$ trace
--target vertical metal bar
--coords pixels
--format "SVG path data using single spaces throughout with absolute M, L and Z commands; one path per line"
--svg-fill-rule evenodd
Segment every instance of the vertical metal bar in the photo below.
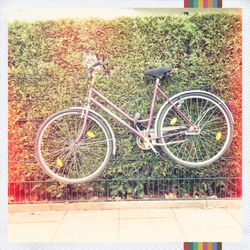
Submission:
M 159 197 L 159 191 L 160 181 L 158 177 L 157 182 L 157 193 Z
M 13 196 L 15 201 L 17 201 L 17 198 L 16 195 L 17 197 L 16 192 L 16 182 L 14 182 L 13 185 Z
M 66 190 L 65 188 L 66 191 L 64 191 L 64 199 L 68 201 L 69 201 L 71 197 L 72 196 L 68 194 L 71 192 L 72 188 L 70 186 L 66 186 Z M 62 197 L 59 198 L 62 199 Z
M 150 195 L 149 188 L 149 183 L 150 185 L 149 178 L 147 178 L 147 185 L 146 192 L 147 190 L 147 195 Z
M 146 132 L 146 137 L 149 137 L 149 133 L 153 120 L 153 115 L 155 106 L 157 99 L 157 95 L 159 87 L 158 88 L 159 84 L 159 80 L 160 81 L 158 77 L 156 80 L 154 91 L 152 103 L 151 105 L 149 119 L 148 124 Z
M 106 200 L 107 200 L 109 195 L 107 194 L 109 193 L 108 190 L 108 182 L 109 181 L 105 180 L 105 188 Z
M 81 197 L 83 197 L 83 188 L 81 188 Z
M 28 185 L 28 193 L 29 195 L 28 194 L 29 197 L 28 199 L 30 202 L 32 194 L 31 193 L 31 183 L 29 180 Z
M 13 195 L 16 202 L 17 200 L 17 198 L 16 195 L 17 197 L 16 192 L 16 183 L 13 183 Z
M 47 190 L 47 185 L 48 185 L 46 181 L 44 184 L 45 188 L 44 186 L 45 194 L 45 200 L 48 201 L 48 194 L 46 190 Z
M 162 180 L 162 196 L 164 200 L 165 190 L 165 180 Z
M 25 202 L 27 200 L 26 197 L 26 182 L 23 182 L 23 190 Z
M 219 190 L 220 194 L 220 198 L 222 198 L 222 189 L 221 184 L 220 182 Z M 219 181 L 222 182 L 222 181 L 223 180 Z
M 214 195 L 218 196 L 217 195 L 217 180 L 218 179 L 214 178 L 215 184 Z
M 188 177 L 188 193 L 191 198 L 191 193 L 190 190 L 191 192 L 190 188 L 191 190 L 190 185 L 190 177 Z

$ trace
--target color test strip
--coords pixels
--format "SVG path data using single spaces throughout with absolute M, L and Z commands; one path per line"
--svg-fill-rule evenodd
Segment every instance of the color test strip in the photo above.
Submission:
M 184 250 L 222 250 L 222 244 L 220 241 L 219 243 L 215 242 L 185 242 L 184 245 Z
M 187 8 L 222 8 L 222 0 L 184 0 L 184 7 Z
M 204 2 L 203 0 L 199 0 L 198 6 L 199 8 L 203 8 Z
M 200 242 L 198 244 L 198 250 L 203 250 L 203 244 L 204 243 Z
M 208 250 L 208 243 L 206 242 L 204 243 L 203 244 L 203 250 Z
M 214 242 L 213 245 L 212 249 L 214 250 L 218 250 L 217 247 L 217 243 Z
M 217 243 L 217 250 L 222 250 L 222 242 L 218 242 L 220 243 Z
M 184 242 L 184 250 L 188 250 L 189 248 L 189 243 L 188 242 Z
M 184 7 L 187 8 L 222 8 L 222 0 L 184 0 Z M 222 250 L 222 243 L 210 242 L 185 242 L 184 245 L 184 250 Z

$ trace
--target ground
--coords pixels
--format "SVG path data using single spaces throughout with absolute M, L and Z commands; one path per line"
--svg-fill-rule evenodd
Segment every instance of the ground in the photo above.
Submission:
M 46 212 L 43 205 L 39 206 L 44 211 L 38 211 L 39 205 L 28 209 L 21 209 L 22 204 L 16 209 L 9 209 L 9 241 L 14 242 L 97 242 L 181 242 L 190 241 L 194 242 L 227 241 L 233 242 L 241 240 L 242 228 L 242 212 L 240 207 L 226 207 L 222 208 L 216 207 L 191 207 L 183 208 L 157 206 L 153 207 L 154 203 L 143 209 L 143 203 L 138 204 L 136 203 L 131 203 L 123 208 L 122 203 L 116 205 L 112 208 L 102 207 L 102 209 L 96 209 L 99 203 L 94 203 L 95 209 L 75 209 L 71 208 L 63 209 L 63 206 L 57 206 L 54 210 L 50 207 Z

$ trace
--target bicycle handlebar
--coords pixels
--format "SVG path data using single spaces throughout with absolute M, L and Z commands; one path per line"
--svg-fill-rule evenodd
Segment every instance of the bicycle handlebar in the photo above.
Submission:
M 110 71 L 108 67 L 104 64 L 104 57 L 96 54 L 87 54 L 89 55 L 85 55 L 84 60 L 85 58 L 85 64 L 86 62 L 88 74 L 89 79 L 90 78 L 92 78 L 95 68 L 99 66 L 102 66 L 102 68 L 106 73 L 110 73 Z M 88 65 L 92 65 L 89 67 Z
M 91 66 L 90 66 L 88 70 L 91 72 L 92 72 L 94 68 L 100 65 L 101 65 L 103 64 L 99 61 L 98 61 L 95 63 Z

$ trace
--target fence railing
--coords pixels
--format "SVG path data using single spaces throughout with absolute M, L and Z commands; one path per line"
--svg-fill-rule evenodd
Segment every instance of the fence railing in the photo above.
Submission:
M 217 176 L 195 177 L 187 174 L 188 168 L 184 173 L 185 177 L 181 177 L 176 174 L 176 168 L 174 163 L 168 174 L 163 177 L 146 174 L 144 168 L 137 176 L 126 178 L 124 174 L 118 175 L 112 178 L 105 178 L 101 177 L 89 183 L 69 185 L 64 185 L 50 179 L 48 180 L 23 181 L 9 182 L 8 186 L 9 198 L 9 203 L 30 203 L 53 202 L 72 202 L 95 201 L 133 200 L 163 200 L 186 199 L 236 199 L 241 197 L 242 193 L 242 178 L 229 176 Z M 119 159 L 113 162 L 111 167 L 114 167 Z
M 200 184 L 203 180 L 204 183 L 204 178 L 189 178 L 185 179 L 181 178 L 155 178 L 141 179 L 139 182 L 139 187 L 143 187 L 144 191 L 142 196 L 140 193 L 125 193 L 122 195 L 116 195 L 112 194 L 112 188 L 108 188 L 111 184 L 118 183 L 126 186 L 130 185 L 134 186 L 138 185 L 138 180 L 132 179 L 96 180 L 89 184 L 81 184 L 76 186 L 68 185 L 63 187 L 52 181 L 34 181 L 14 182 L 10 182 L 8 187 L 9 197 L 9 203 L 30 203 L 53 202 L 72 202 L 95 201 L 134 200 L 163 200 L 186 199 L 236 199 L 241 197 L 241 178 L 237 177 L 233 178 L 206 178 L 205 183 L 213 183 L 213 187 L 210 191 L 210 195 L 205 195 L 196 190 L 195 186 Z M 55 191 L 53 194 L 48 191 L 51 189 L 63 189 L 63 192 L 58 192 L 58 196 Z M 183 191 L 182 188 L 178 189 L 178 185 L 180 186 L 186 183 L 186 189 L 188 190 Z M 218 185 L 222 180 L 226 183 L 225 186 Z M 226 195 L 230 192 L 230 196 Z

